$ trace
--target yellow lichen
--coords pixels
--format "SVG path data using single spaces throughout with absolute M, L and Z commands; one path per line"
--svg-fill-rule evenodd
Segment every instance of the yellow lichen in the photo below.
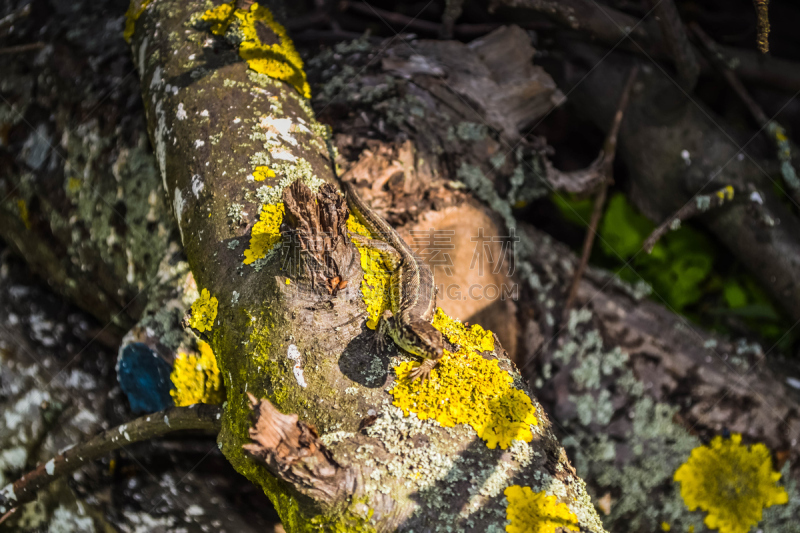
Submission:
M 733 199 L 734 195 L 734 188 L 729 185 L 717 191 L 716 194 L 719 199 L 723 201 L 729 201 Z
M 201 16 L 202 20 L 212 22 L 211 32 L 223 36 L 235 19 L 239 21 L 238 27 L 241 34 L 241 40 L 239 44 L 239 56 L 247 61 L 250 68 L 257 72 L 290 83 L 304 98 L 310 98 L 311 92 L 303 67 L 303 63 L 284 27 L 275 21 L 272 12 L 266 7 L 253 2 L 249 10 L 235 9 L 234 3 L 228 3 L 207 11 Z M 276 42 L 263 42 L 259 36 L 258 25 L 270 30 L 274 34 Z
M 580 531 L 577 518 L 564 503 L 558 503 L 555 496 L 548 496 L 544 491 L 535 493 L 528 487 L 513 485 L 505 489 L 504 493 L 508 502 L 507 511 L 507 520 L 511 523 L 506 526 L 506 533 L 555 533 L 557 527 L 563 531 Z
M 431 371 L 431 378 L 423 383 L 410 381 L 408 375 L 418 362 L 403 362 L 394 369 L 399 379 L 391 392 L 394 397 L 393 404 L 403 410 L 406 416 L 412 411 L 421 419 L 435 418 L 442 426 L 452 427 L 458 424 L 470 424 L 491 450 L 498 446 L 506 450 L 515 439 L 530 443 L 533 437 L 530 426 L 539 424 L 535 414 L 535 409 L 528 395 L 512 386 L 513 380 L 510 374 L 499 367 L 497 360 L 487 360 L 479 352 L 494 349 L 493 335 L 477 325 L 468 328 L 437 309 L 433 323 L 458 349 L 454 354 L 445 349 L 445 354 L 439 364 Z
M 224 35 L 232 21 L 232 15 L 234 11 L 234 7 L 232 3 L 225 3 L 227 4 L 222 4 L 213 9 L 208 10 L 202 15 L 201 20 L 212 23 L 210 29 L 211 32 L 216 35 Z
M 73 194 L 77 192 L 81 189 L 83 183 L 81 179 L 74 177 L 70 177 L 67 182 L 66 189 L 68 193 Z
M 189 323 L 191 327 L 201 332 L 210 331 L 217 314 L 218 302 L 217 298 L 210 296 L 208 289 L 203 289 L 199 298 L 191 306 L 192 313 Z
M 133 35 L 135 28 L 135 24 L 138 19 L 152 0 L 131 0 L 131 1 L 125 15 L 125 27 L 123 32 L 123 36 L 126 42 L 130 42 L 130 40 Z
M 385 310 L 390 308 L 389 282 L 391 273 L 385 264 L 382 255 L 378 250 L 365 246 L 360 246 L 356 243 L 357 248 L 360 254 L 361 264 L 364 274 L 361 286 L 362 295 L 367 308 L 368 316 L 366 324 L 370 329 L 375 329 L 382 314 Z M 350 232 L 367 237 L 373 237 L 368 229 L 357 221 L 352 215 L 347 218 L 347 227 Z
M 454 344 L 461 347 L 467 347 L 468 350 L 477 351 L 492 351 L 494 348 L 494 337 L 492 333 L 486 330 L 476 323 L 468 328 L 459 321 L 451 318 L 442 311 L 438 307 L 433 320 L 433 325 L 439 330 Z
M 224 400 L 224 393 L 216 359 L 209 344 L 203 341 L 198 341 L 199 353 L 179 351 L 176 357 L 170 378 L 175 388 L 169 392 L 172 397 L 176 406 L 186 406 L 198 403 L 213 404 L 221 404 Z
M 254 170 L 253 175 L 255 181 L 263 181 L 268 178 L 274 178 L 276 175 L 273 170 L 266 166 L 259 166 Z
M 681 495 L 690 512 L 698 508 L 708 512 L 704 522 L 707 527 L 718 530 L 722 533 L 746 533 L 761 520 L 763 508 L 788 502 L 788 495 L 785 489 L 777 484 L 782 474 L 774 471 L 769 451 L 763 444 L 758 443 L 748 447 L 741 444 L 741 434 L 733 434 L 730 439 L 724 439 L 720 436 L 715 437 L 709 445 L 696 447 L 686 462 L 678 468 L 674 475 L 674 480 L 681 483 Z
M 244 253 L 244 264 L 249 265 L 260 259 L 264 258 L 269 251 L 280 241 L 280 225 L 283 219 L 284 211 L 283 203 L 269 204 L 263 206 L 260 215 L 260 220 L 253 227 L 251 233 L 250 246 Z
M 29 211 L 26 203 L 24 199 L 18 199 L 17 202 L 19 213 L 20 220 L 22 221 L 26 229 L 31 229 L 31 225 Z

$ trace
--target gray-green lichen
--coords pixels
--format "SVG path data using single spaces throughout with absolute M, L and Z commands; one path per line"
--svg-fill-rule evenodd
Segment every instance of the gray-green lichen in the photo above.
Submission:
M 608 503 L 603 521 L 608 531 L 659 531 L 665 523 L 673 531 L 703 531 L 703 513 L 688 511 L 680 495 L 680 486 L 673 481 L 674 472 L 702 442 L 676 421 L 677 407 L 656 401 L 646 395 L 644 387 L 629 367 L 628 356 L 616 347 L 605 349 L 599 332 L 590 325 L 591 312 L 584 309 L 571 312 L 566 325 L 565 342 L 554 354 L 553 363 L 568 369 L 573 384 L 570 388 L 581 392 L 570 396 L 575 411 L 560 418 L 568 436 L 561 440 L 573 457 L 577 473 L 591 484 L 595 500 L 606 499 Z M 791 508 L 798 507 L 795 481 L 785 481 L 790 497 L 790 506 L 774 506 L 764 510 L 763 531 L 787 533 L 794 527 Z M 788 470 L 785 470 L 784 480 L 788 480 Z

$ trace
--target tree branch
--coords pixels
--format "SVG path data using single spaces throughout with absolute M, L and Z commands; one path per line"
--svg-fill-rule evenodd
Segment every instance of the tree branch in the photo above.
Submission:
M 753 3 L 756 10 L 757 18 L 757 44 L 759 51 L 763 54 L 769 53 L 769 41 L 770 25 L 768 15 L 768 10 L 769 0 L 753 0 Z
M 505 17 L 509 21 L 520 21 L 520 10 L 529 10 L 544 14 L 555 21 L 567 27 L 606 44 L 617 45 L 639 55 L 645 54 L 653 58 L 664 59 L 670 56 L 664 37 L 651 21 L 639 19 L 607 6 L 603 6 L 592 0 L 493 0 L 489 9 L 496 9 L 502 6 L 512 8 Z M 757 83 L 766 84 L 794 92 L 800 90 L 800 64 L 765 55 L 755 50 L 725 47 L 726 53 L 736 65 L 735 70 L 741 78 Z M 626 35 L 635 39 L 638 46 L 620 42 Z M 701 72 L 708 74 L 712 67 L 705 62 L 700 64 Z
M 458 349 L 474 349 L 475 364 L 491 359 L 491 370 L 502 373 L 497 389 L 484 390 L 472 366 L 458 373 L 459 389 L 476 387 L 477 408 L 464 405 L 465 413 L 492 408 L 504 398 L 519 404 L 512 414 L 486 414 L 489 429 L 478 432 L 473 425 L 416 417 L 401 409 L 406 387 L 400 350 L 376 353 L 367 343 L 370 329 L 364 315 L 382 315 L 387 288 L 379 257 L 355 249 L 346 233 L 326 127 L 317 121 L 309 104 L 310 89 L 296 51 L 271 10 L 253 3 L 249 11 L 209 10 L 203 1 L 150 2 L 135 24 L 131 45 L 140 75 L 149 130 L 168 195 L 172 200 L 186 255 L 202 295 L 192 308 L 192 326 L 205 334 L 213 348 L 228 395 L 218 442 L 233 467 L 266 492 L 290 531 L 301 531 L 322 523 L 342 527 L 353 523 L 382 532 L 475 522 L 476 530 L 502 526 L 507 502 L 501 491 L 515 481 L 539 488 L 538 479 L 563 488 L 562 504 L 570 507 L 583 530 L 603 531 L 590 501 L 564 455 L 547 417 L 521 382 L 495 336 L 484 334 L 480 344 L 462 336 Z M 474 66 L 484 82 L 480 98 L 494 104 L 502 90 L 514 90 L 514 101 L 525 104 L 502 117 L 513 131 L 537 109 L 530 106 L 531 99 L 551 107 L 552 79 L 529 63 L 534 51 L 521 28 L 504 28 L 472 48 L 457 42 L 436 43 L 444 65 Z M 399 99 L 394 109 L 399 121 L 418 120 L 418 145 L 396 180 L 448 153 L 441 144 L 458 141 L 446 131 L 465 120 L 442 113 L 437 97 Z M 331 456 L 325 456 L 312 430 L 268 409 L 260 423 L 281 430 L 281 438 L 251 428 L 252 403 L 246 392 L 268 399 L 274 408 L 315 427 Z M 497 82 L 490 80 L 490 68 L 509 68 L 492 58 L 509 53 L 504 38 L 522 44 L 512 51 L 523 67 Z M 468 480 L 458 470 L 461 459 L 478 463 L 486 473 Z M 439 190 L 452 169 L 438 162 L 424 184 L 436 180 Z M 347 54 L 380 69 L 385 65 L 359 47 Z M 353 482 L 340 484 L 331 459 L 352 471 Z M 463 508 L 500 510 L 466 518 L 456 514 Z M 482 492 L 483 480 L 501 473 L 504 481 Z M 454 331 L 482 332 L 452 321 Z M 363 177 L 369 184 L 378 178 L 376 169 Z M 408 398 L 428 393 L 415 385 Z M 463 83 L 476 80 L 462 68 Z M 426 49 L 423 66 L 435 63 Z M 444 89 L 440 75 L 428 81 Z M 343 97 L 354 97 L 349 82 Z M 504 422 L 507 416 L 520 421 L 510 426 Z M 384 122 L 388 132 L 399 122 Z M 394 49 L 408 53 L 406 42 Z M 421 94 L 421 85 L 412 85 L 414 94 Z M 235 26 L 248 38 L 242 42 Z M 378 104 L 362 101 L 369 110 Z
M 34 469 L 0 491 L 0 512 L 5 513 L 35 499 L 37 491 L 56 479 L 68 475 L 77 470 L 87 463 L 97 459 L 112 451 L 136 442 L 144 441 L 176 431 L 187 430 L 203 430 L 215 433 L 220 429 L 221 408 L 217 406 L 199 404 L 187 407 L 177 407 L 138 418 L 130 422 L 105 431 L 86 442 L 69 449 Z
M 664 40 L 677 69 L 679 82 L 687 93 L 691 93 L 696 85 L 700 70 L 693 48 L 688 38 L 686 30 L 673 0 L 649 0 L 649 4 L 657 16 Z
M 704 213 L 710 209 L 719 207 L 732 200 L 734 196 L 734 190 L 732 186 L 727 186 L 711 194 L 705 195 L 699 195 L 680 209 L 673 215 L 659 225 L 644 242 L 642 247 L 647 253 L 651 253 L 655 245 L 661 237 L 671 230 L 677 230 L 681 225 L 681 223 L 697 215 Z
M 615 157 L 619 130 L 628 104 L 633 86 L 637 77 L 639 68 L 636 64 L 631 70 L 621 94 L 616 112 L 601 153 L 598 159 L 602 181 L 593 206 L 593 210 L 585 238 L 580 262 L 574 274 L 564 306 L 564 316 L 567 316 L 574 302 L 581 279 L 588 263 L 599 222 L 606 199 L 608 186 L 613 182 L 613 164 Z

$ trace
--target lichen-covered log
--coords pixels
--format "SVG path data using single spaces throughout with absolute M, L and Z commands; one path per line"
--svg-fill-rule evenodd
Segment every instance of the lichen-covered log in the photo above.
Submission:
M 40 40 L 46 45 L 38 52 L 0 55 L 0 68 L 4 73 L 0 105 L 0 195 L 0 237 L 54 289 L 99 319 L 93 341 L 117 348 L 120 337 L 120 383 L 135 411 L 165 409 L 173 404 L 170 392 L 173 361 L 196 355 L 195 340 L 180 328 L 180 321 L 197 292 L 178 240 L 178 231 L 165 201 L 146 129 L 138 79 L 123 35 L 122 18 L 108 18 L 118 7 L 112 2 L 73 3 L 73 8 L 63 12 L 58 5 L 23 16 L 13 26 L 12 37 L 17 40 Z M 146 390 L 153 380 L 161 382 L 158 393 Z
M 309 88 L 298 56 L 274 15 L 277 6 L 162 1 L 134 3 L 129 13 L 130 44 L 140 73 L 149 128 L 162 179 L 179 226 L 181 238 L 201 294 L 192 308 L 189 324 L 212 345 L 229 393 L 218 444 L 236 469 L 263 488 L 275 504 L 288 530 L 436 530 L 501 531 L 508 520 L 533 519 L 572 530 L 603 531 L 592 505 L 553 434 L 553 428 L 494 337 L 479 326 L 467 327 L 438 311 L 434 323 L 450 341 L 450 352 L 429 382 L 412 384 L 406 376 L 416 362 L 400 353 L 378 354 L 369 348 L 368 329 L 386 305 L 381 287 L 388 281 L 377 254 L 351 245 L 348 233 L 366 231 L 341 211 L 325 129 L 315 119 L 307 99 Z M 334 491 L 311 491 L 290 468 L 266 468 L 246 454 L 244 446 L 268 465 L 275 450 L 327 450 L 330 466 L 315 472 L 319 477 L 341 468 L 348 473 Z M 251 433 L 251 393 L 317 429 L 290 430 L 292 424 L 281 423 L 292 447 Z M 251 437 L 255 438 L 265 453 L 251 447 Z M 447 177 L 431 176 L 434 183 Z
M 177 232 L 158 187 L 160 182 L 144 124 L 138 79 L 122 35 L 121 19 L 108 18 L 118 9 L 115 2 L 102 0 L 61 5 L 40 5 L 30 15 L 18 17 L 3 45 L 41 41 L 46 45 L 37 51 L 0 55 L 0 69 L 3 73 L 0 97 L 0 236 L 53 288 L 98 318 L 112 336 L 121 337 L 143 314 L 152 284 L 165 276 L 180 257 L 180 248 L 174 248 L 172 262 L 162 263 Z

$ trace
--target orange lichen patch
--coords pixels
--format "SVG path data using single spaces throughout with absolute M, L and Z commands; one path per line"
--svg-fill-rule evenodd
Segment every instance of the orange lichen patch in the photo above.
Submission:
M 382 314 L 391 305 L 389 289 L 390 271 L 385 264 L 382 255 L 378 250 L 365 246 L 360 246 L 356 243 L 357 248 L 360 254 L 361 264 L 364 274 L 360 290 L 368 312 L 368 318 L 366 324 L 370 329 L 375 329 Z M 347 218 L 347 229 L 352 233 L 372 238 L 371 232 L 352 215 Z
M 210 331 L 217 314 L 218 302 L 217 298 L 210 296 L 208 289 L 203 289 L 199 298 L 191 306 L 192 313 L 189 323 L 191 327 L 201 332 Z
M 467 327 L 437 309 L 433 323 L 458 349 L 454 354 L 445 349 L 445 355 L 431 374 L 431 378 L 423 383 L 410 381 L 408 373 L 420 363 L 412 362 L 403 362 L 395 368 L 398 379 L 391 392 L 394 397 L 394 405 L 402 409 L 406 415 L 413 411 L 421 420 L 431 418 L 437 420 L 443 427 L 452 427 L 458 424 L 470 424 L 491 450 L 499 447 L 506 450 L 515 439 L 530 443 L 533 437 L 530 426 L 538 424 L 534 407 L 528 395 L 512 386 L 513 380 L 510 374 L 499 367 L 497 360 L 485 359 L 479 352 L 494 349 L 493 335 L 479 326 Z
M 253 227 L 251 233 L 250 246 L 244 253 L 244 264 L 251 264 L 260 259 L 264 258 L 280 240 L 280 227 L 284 214 L 284 207 L 282 202 L 277 204 L 268 204 L 263 206 L 260 215 L 260 220 Z
M 508 502 L 507 511 L 507 519 L 511 522 L 506 527 L 506 533 L 554 533 L 558 527 L 563 531 L 580 531 L 576 515 L 563 503 L 558 503 L 555 496 L 548 496 L 544 491 L 535 493 L 528 487 L 513 485 L 505 489 L 504 493 Z
M 276 175 L 273 170 L 266 166 L 257 166 L 253 173 L 254 181 L 263 181 L 268 178 L 274 178 Z
M 678 468 L 674 475 L 674 480 L 681 483 L 681 495 L 690 512 L 698 508 L 708 512 L 704 522 L 710 529 L 719 529 L 720 533 L 746 533 L 761 520 L 763 508 L 788 503 L 788 494 L 784 488 L 776 484 L 782 476 L 773 470 L 769 449 L 760 443 L 748 447 L 741 444 L 741 434 L 733 434 L 730 439 L 724 439 L 720 436 L 715 437 L 709 445 L 696 447 L 686 462 Z
M 266 7 L 253 2 L 248 11 L 236 9 L 232 1 L 207 11 L 202 15 L 201 19 L 212 23 L 210 29 L 214 34 L 221 35 L 225 34 L 234 20 L 238 20 L 238 28 L 240 32 L 239 54 L 241 58 L 247 61 L 250 68 L 257 72 L 290 83 L 304 98 L 310 98 L 311 92 L 303 67 L 303 63 L 284 27 L 276 22 L 271 11 Z M 268 31 L 271 35 L 268 42 L 262 41 L 263 33 L 259 36 L 259 29 Z
M 203 341 L 198 341 L 198 347 L 199 353 L 179 351 L 176 357 L 170 378 L 175 388 L 169 391 L 176 406 L 186 406 L 198 403 L 213 404 L 221 404 L 225 398 L 222 382 L 215 356 L 209 344 Z
M 131 0 L 131 1 L 125 15 L 125 27 L 123 32 L 123 36 L 126 42 L 130 42 L 130 40 L 133 35 L 135 28 L 135 24 L 138 19 L 152 0 Z

